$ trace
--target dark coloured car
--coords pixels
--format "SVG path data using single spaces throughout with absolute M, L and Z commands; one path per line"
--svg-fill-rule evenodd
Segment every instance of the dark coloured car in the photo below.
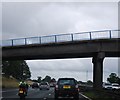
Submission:
M 78 87 L 77 82 L 74 78 L 59 78 L 55 87 L 55 100 L 59 99 L 60 98 L 72 98 L 76 100 L 79 100 L 79 91 Z
M 37 82 L 35 82 L 32 84 L 32 88 L 39 88 L 39 86 Z

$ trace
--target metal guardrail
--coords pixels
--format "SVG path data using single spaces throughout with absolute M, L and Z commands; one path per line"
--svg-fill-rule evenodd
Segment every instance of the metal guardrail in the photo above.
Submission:
M 120 30 L 104 30 L 102 31 L 94 31 L 88 32 L 74 33 L 64 34 L 52 35 L 48 36 L 34 37 L 23 38 L 15 39 L 6 40 L 2 40 L 2 47 L 9 46 L 25 45 L 36 44 L 40 44 L 55 43 L 63 42 L 72 41 L 78 41 L 87 40 L 102 39 L 106 39 L 119 38 L 119 35 L 118 35 L 120 31 Z

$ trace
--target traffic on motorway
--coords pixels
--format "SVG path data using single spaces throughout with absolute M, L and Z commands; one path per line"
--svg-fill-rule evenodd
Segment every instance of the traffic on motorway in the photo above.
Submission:
M 45 82 L 37 83 L 39 82 L 34 82 L 30 85 L 29 86 L 26 94 L 21 96 L 20 93 L 24 93 L 24 90 L 18 88 L 14 89 L 3 89 L 2 92 L 2 100 L 11 100 L 15 99 L 20 100 L 28 99 L 33 100 L 37 99 L 40 100 L 48 100 L 50 99 L 55 100 L 64 99 L 62 100 L 66 99 L 79 100 L 83 99 L 81 100 L 90 100 L 89 98 L 82 94 L 81 90 L 83 89 L 80 87 L 86 87 L 93 88 L 91 84 L 91 86 L 89 85 L 84 85 L 86 84 L 82 85 L 80 84 L 73 78 L 60 78 L 55 82 Z M 111 83 L 103 83 L 103 89 L 108 90 L 120 90 L 120 88 L 119 84 L 115 83 L 109 84 Z
M 120 90 L 120 85 L 117 83 L 111 83 L 113 84 L 109 83 L 103 83 L 103 89 L 112 90 Z
M 87 100 L 87 98 L 86 98 L 82 95 L 80 93 L 77 82 L 74 78 L 59 78 L 58 81 L 50 84 L 47 82 L 43 82 L 39 83 L 35 82 L 30 86 L 29 87 L 27 93 L 27 94 L 24 99 L 26 98 L 27 99 L 42 99 L 40 100 L 47 99 L 52 99 L 56 100 L 61 99 L 67 99 L 80 100 L 78 99 L 82 98 L 82 100 Z M 3 100 L 16 99 L 22 99 L 19 96 L 19 89 L 12 89 L 4 90 L 3 88 L 2 95 Z

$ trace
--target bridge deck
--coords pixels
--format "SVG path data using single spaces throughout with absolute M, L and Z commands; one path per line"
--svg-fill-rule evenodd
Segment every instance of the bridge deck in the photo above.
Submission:
M 106 39 L 119 38 L 119 35 L 118 35 L 120 31 L 120 30 L 102 30 L 104 31 L 99 31 L 85 32 L 77 33 L 63 34 L 53 35 L 47 36 L 35 37 L 21 38 L 17 39 L 5 40 L 2 41 L 2 47 L 10 46 L 14 46 L 27 45 L 31 45 L 42 44 L 40 45 L 45 44 L 57 43 L 68 42 L 80 41 L 87 40 L 93 40 L 102 39 Z

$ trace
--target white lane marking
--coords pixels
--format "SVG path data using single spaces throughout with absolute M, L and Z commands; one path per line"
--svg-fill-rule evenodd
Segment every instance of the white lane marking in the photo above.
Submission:
M 19 89 L 15 89 L 13 90 L 12 90 L 0 91 L 1 92 L 10 92 L 18 90 Z
M 42 99 L 47 100 L 47 98 L 44 98 Z
M 85 98 L 89 100 L 93 100 L 91 99 L 90 98 L 86 96 L 81 93 L 78 93 L 81 95 Z

